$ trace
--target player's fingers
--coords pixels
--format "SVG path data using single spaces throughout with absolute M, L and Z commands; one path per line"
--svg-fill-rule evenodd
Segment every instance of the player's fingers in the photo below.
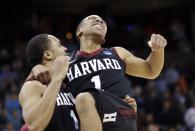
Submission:
M 135 101 L 135 99 L 130 97 L 131 96 L 126 95 L 125 97 L 125 101 L 129 103 L 134 103 Z
M 125 99 L 131 99 L 131 98 L 128 94 L 127 96 L 126 94 Z
M 137 105 L 135 101 L 133 102 L 127 102 L 128 104 L 129 105 L 133 108 L 136 113 L 137 111 Z
M 160 50 L 161 46 L 161 39 L 158 37 L 156 40 L 156 44 L 155 42 L 154 47 L 156 51 Z
M 134 108 L 138 106 L 136 104 L 128 103 L 130 106 Z
M 128 95 L 127 96 L 126 94 L 125 99 L 130 100 L 135 99 L 133 98 Z
M 156 34 L 152 34 L 151 38 L 150 42 L 151 40 L 151 44 L 155 43 L 156 39 Z
M 137 105 L 131 104 L 129 104 L 133 109 L 136 113 L 137 111 Z
M 46 72 L 47 78 L 47 82 L 48 84 L 51 80 L 51 75 L 49 71 Z
M 69 62 L 69 57 L 67 56 L 60 56 L 59 58 L 61 63 L 66 64 Z
M 137 105 L 135 99 L 131 99 L 133 98 L 129 99 L 123 99 L 124 103 L 125 102 L 133 108 L 136 113 L 137 111 Z
M 34 78 L 42 83 L 44 83 L 44 77 L 43 79 L 44 75 L 43 77 L 44 73 L 41 73 Z
M 163 39 L 163 46 L 164 48 L 167 44 L 167 41 L 164 37 Z
M 152 42 L 150 41 L 148 41 L 148 45 L 151 49 L 152 45 Z
M 158 34 L 157 37 L 155 45 L 154 43 L 154 48 L 153 49 L 157 51 L 160 50 L 166 46 L 166 41 L 163 36 L 162 36 Z
M 156 36 L 156 43 L 160 43 L 161 37 L 158 33 Z
M 154 35 L 153 39 L 152 48 L 154 51 L 157 50 L 157 44 L 158 38 L 157 40 L 157 35 Z
M 43 75 L 43 83 L 48 84 L 48 79 L 46 71 Z
M 160 45 L 160 49 L 164 48 L 165 47 L 164 43 L 164 39 L 162 38 L 161 37 Z
M 123 101 L 129 104 L 132 103 L 132 102 L 127 99 L 123 99 Z
M 126 99 L 126 102 L 131 103 L 135 103 L 135 100 L 131 99 Z
M 65 56 L 62 58 L 66 61 L 64 62 L 68 64 L 70 60 L 70 57 L 69 56 Z
M 167 43 L 166 44 L 166 40 L 162 35 L 161 37 L 160 41 L 161 39 L 160 44 L 160 49 L 164 48 L 165 47 Z
M 158 49 L 157 41 L 158 43 L 158 35 L 156 34 L 152 34 L 151 39 L 151 46 L 150 46 L 154 52 L 155 51 Z

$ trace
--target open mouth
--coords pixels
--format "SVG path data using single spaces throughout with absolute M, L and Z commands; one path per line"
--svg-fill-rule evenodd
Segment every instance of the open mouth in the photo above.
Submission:
M 103 26 L 99 24 L 94 24 L 93 27 L 95 27 L 97 29 L 102 30 L 103 28 Z

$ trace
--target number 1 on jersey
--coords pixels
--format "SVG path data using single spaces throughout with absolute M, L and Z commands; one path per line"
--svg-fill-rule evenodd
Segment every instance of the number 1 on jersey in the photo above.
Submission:
M 73 118 L 75 125 L 76 130 L 80 129 L 79 128 L 79 123 L 75 114 L 73 110 L 70 111 L 70 116 Z
M 95 84 L 95 88 L 98 89 L 102 90 L 101 89 L 101 83 L 99 75 L 95 75 L 97 76 L 92 77 L 91 82 L 93 82 Z

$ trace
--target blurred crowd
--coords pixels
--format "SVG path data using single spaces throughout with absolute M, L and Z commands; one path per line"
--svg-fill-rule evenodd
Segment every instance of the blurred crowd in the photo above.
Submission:
M 173 14 L 159 12 L 155 14 L 145 14 L 141 17 L 138 18 L 134 16 L 130 17 L 114 17 L 103 16 L 108 25 L 107 43 L 103 47 L 120 46 L 124 47 L 137 56 L 144 58 L 148 55 L 149 49 L 147 46 L 147 42 L 153 32 L 163 34 L 168 41 L 168 45 L 166 52 L 165 66 L 162 72 L 158 78 L 154 80 L 147 80 L 128 76 L 130 82 L 138 105 L 138 131 L 195 131 L 195 67 L 193 67 L 193 60 L 194 55 L 192 51 L 194 47 L 192 40 L 192 36 L 188 20 L 190 16 L 181 13 Z M 23 123 L 21 109 L 18 99 L 18 94 L 25 79 L 30 71 L 30 68 L 27 62 L 25 54 L 25 48 L 28 41 L 31 37 L 39 33 L 49 33 L 59 37 L 70 52 L 79 48 L 79 44 L 75 41 L 75 28 L 79 21 L 86 16 L 81 16 L 61 14 L 52 14 L 48 15 L 47 13 L 33 14 L 27 17 L 24 12 L 24 16 L 14 15 L 11 18 L 6 16 L 1 16 L 0 23 L 1 30 L 0 35 L 1 40 L 0 49 L 0 131 L 18 131 Z

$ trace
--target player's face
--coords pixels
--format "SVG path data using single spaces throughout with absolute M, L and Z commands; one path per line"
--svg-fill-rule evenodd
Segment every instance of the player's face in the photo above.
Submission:
M 65 47 L 61 44 L 59 39 L 51 35 L 48 36 L 48 37 L 50 41 L 50 47 L 49 48 L 54 58 L 55 57 L 63 55 L 66 55 L 67 48 Z
M 92 34 L 100 36 L 102 36 L 100 37 L 105 38 L 107 31 L 107 26 L 105 21 L 100 17 L 96 15 L 91 15 L 83 19 L 82 24 L 80 28 L 80 31 L 85 35 L 94 35 Z

